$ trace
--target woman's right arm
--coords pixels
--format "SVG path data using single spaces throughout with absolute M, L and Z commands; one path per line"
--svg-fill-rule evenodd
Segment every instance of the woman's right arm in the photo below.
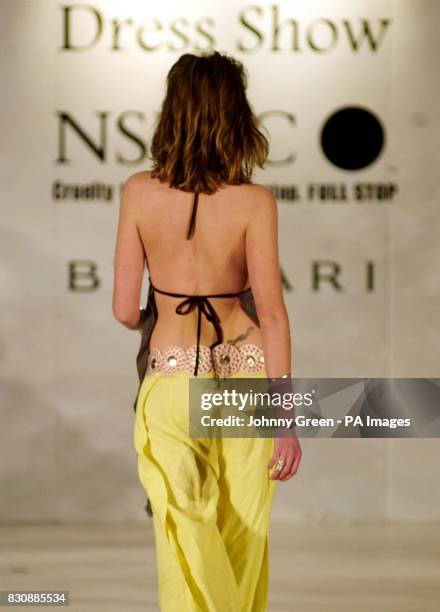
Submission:
M 272 192 L 261 185 L 254 185 L 255 197 L 251 218 L 246 230 L 246 251 L 248 274 L 260 325 L 266 373 L 269 378 L 279 378 L 292 371 L 291 355 L 292 351 L 289 319 L 284 301 L 279 258 L 277 202 Z M 267 468 L 272 468 L 280 458 L 284 461 L 283 470 L 272 472 L 271 479 L 287 480 L 295 474 L 299 466 L 302 452 L 294 431 L 293 436 L 275 438 L 274 452 Z
M 260 185 L 254 185 L 256 196 L 252 215 L 246 230 L 246 252 L 248 273 L 260 325 L 267 377 L 275 378 L 291 372 L 291 336 L 288 315 L 284 300 L 279 259 L 277 201 L 271 191 Z

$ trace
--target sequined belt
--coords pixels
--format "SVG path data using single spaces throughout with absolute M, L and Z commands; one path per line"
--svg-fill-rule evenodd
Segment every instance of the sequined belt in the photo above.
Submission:
M 212 349 L 205 345 L 199 345 L 199 363 L 198 374 L 205 374 L 214 370 L 221 376 L 226 376 L 241 372 L 248 374 L 255 374 L 264 371 L 264 357 L 262 348 L 254 344 L 246 344 L 238 346 L 227 343 L 220 343 Z M 170 345 L 163 349 L 151 348 L 147 363 L 146 376 L 159 372 L 168 375 L 183 371 L 194 374 L 197 344 L 186 349 L 175 345 Z

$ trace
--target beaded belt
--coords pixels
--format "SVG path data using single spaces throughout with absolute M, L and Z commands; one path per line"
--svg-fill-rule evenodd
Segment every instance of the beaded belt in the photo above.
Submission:
M 214 367 L 219 376 L 228 376 L 240 371 L 246 374 L 254 374 L 264 371 L 264 357 L 262 348 L 254 344 L 246 344 L 239 347 L 228 343 L 220 343 L 212 349 L 205 345 L 199 345 L 199 374 L 204 374 L 213 371 Z M 190 374 L 194 374 L 197 344 L 186 349 L 175 345 L 170 345 L 163 349 L 152 348 L 149 354 L 146 372 L 146 376 L 159 372 L 167 375 L 171 375 L 177 372 L 186 371 Z

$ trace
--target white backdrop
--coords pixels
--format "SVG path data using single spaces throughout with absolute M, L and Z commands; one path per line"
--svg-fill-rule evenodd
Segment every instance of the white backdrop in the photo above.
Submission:
M 131 173 L 151 167 L 145 155 L 163 96 L 166 72 L 182 53 L 211 48 L 229 52 L 244 62 L 249 74 L 249 96 L 270 134 L 271 150 L 267 168 L 256 171 L 254 181 L 273 187 L 279 202 L 281 261 L 286 280 L 286 300 L 292 325 L 295 374 L 302 377 L 438 377 L 440 349 L 438 283 L 440 77 L 438 72 L 440 4 L 434 0 L 305 1 L 249 4 L 243 1 L 75 2 L 4 0 L 0 2 L 1 114 L 1 320 L 0 369 L 2 423 L 0 476 L 2 488 L 0 519 L 142 519 L 143 498 L 132 441 L 133 401 L 138 384 L 134 360 L 140 338 L 112 318 L 113 260 L 120 186 Z M 300 473 L 278 489 L 274 512 L 275 519 L 324 518 L 440 518 L 437 460 L 440 446 L 437 440 L 329 440 L 303 440 L 304 457 Z M 354 129 L 349 125 L 353 108 L 362 110 Z

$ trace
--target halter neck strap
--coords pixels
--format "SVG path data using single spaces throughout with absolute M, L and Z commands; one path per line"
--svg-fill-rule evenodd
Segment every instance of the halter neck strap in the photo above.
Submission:
M 199 196 L 199 192 L 197 190 L 194 194 L 194 198 L 192 210 L 191 215 L 188 226 L 186 238 L 188 240 L 193 236 L 195 228 L 196 218 L 197 213 Z

